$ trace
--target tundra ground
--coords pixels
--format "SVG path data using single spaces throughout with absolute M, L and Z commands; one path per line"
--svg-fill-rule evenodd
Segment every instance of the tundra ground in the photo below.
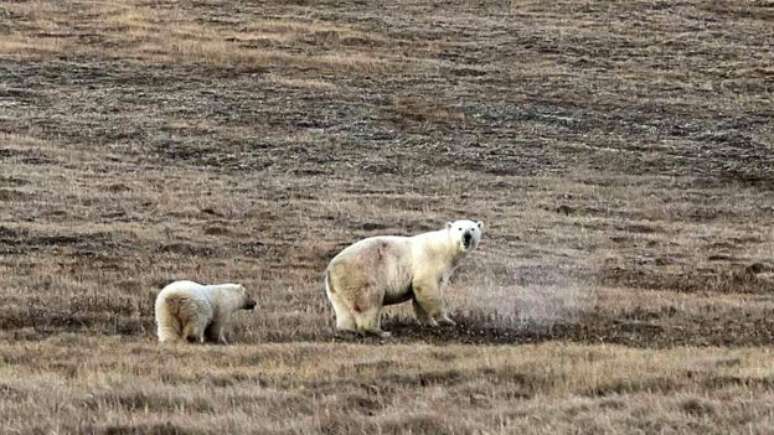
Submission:
M 0 378 L 0 425 L 5 433 L 497 433 L 768 432 L 774 423 L 774 226 L 774 100 L 774 8 L 769 1 L 556 1 L 350 2 L 316 1 L 36 1 L 0 3 Z M 321 281 L 324 266 L 342 247 L 369 235 L 429 232 L 458 217 L 486 221 L 484 240 L 451 281 L 446 297 L 457 326 L 431 329 L 416 325 L 407 306 L 391 308 L 383 325 L 393 338 L 337 338 Z M 154 337 L 152 300 L 163 285 L 175 279 L 243 283 L 260 303 L 257 311 L 237 315 L 231 346 L 158 346 Z

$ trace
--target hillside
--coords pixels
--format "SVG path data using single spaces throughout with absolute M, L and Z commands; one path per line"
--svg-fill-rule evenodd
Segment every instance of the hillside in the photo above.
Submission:
M 640 1 L 474 1 L 431 2 L 176 0 L 106 2 L 38 0 L 0 3 L 0 345 L 0 425 L 6 433 L 497 433 L 768 432 L 774 423 L 774 231 L 774 51 L 774 6 L 770 2 Z M 484 220 L 487 229 L 480 247 L 458 270 L 445 295 L 458 326 L 431 329 L 417 325 L 407 307 L 392 308 L 383 325 L 393 338 L 337 338 L 322 287 L 322 270 L 336 252 L 364 236 L 431 231 L 458 217 Z M 243 283 L 260 303 L 257 311 L 238 315 L 231 345 L 160 347 L 155 340 L 152 303 L 160 288 L 174 279 Z

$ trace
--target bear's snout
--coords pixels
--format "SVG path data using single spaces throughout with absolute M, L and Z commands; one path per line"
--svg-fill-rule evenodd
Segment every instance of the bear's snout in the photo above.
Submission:
M 252 299 L 246 301 L 243 307 L 246 310 L 251 310 L 255 308 L 257 304 L 258 303 L 254 300 L 250 300 Z
M 465 232 L 463 236 L 463 239 L 464 245 L 466 249 L 470 247 L 472 240 L 473 237 L 470 232 Z

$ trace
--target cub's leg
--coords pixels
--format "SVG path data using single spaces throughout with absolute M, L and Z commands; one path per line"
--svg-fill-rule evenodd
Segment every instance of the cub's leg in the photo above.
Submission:
M 170 308 L 168 304 L 164 304 L 158 308 L 156 316 L 157 320 L 157 335 L 160 342 L 165 343 L 173 343 L 181 339 L 181 326 L 179 321 L 175 315 L 169 312 Z
M 226 332 L 223 326 L 222 322 L 213 321 L 206 327 L 205 332 L 205 337 L 208 342 L 224 344 L 225 345 L 229 344 L 226 336 Z
M 183 329 L 183 336 L 188 342 L 193 343 L 205 343 L 205 335 L 206 323 L 199 319 L 194 319 L 194 320 L 186 324 Z
M 213 317 L 212 308 L 208 305 L 192 299 L 186 299 L 179 305 L 178 318 L 182 327 L 182 338 L 192 343 L 196 342 L 203 343 L 205 339 L 205 329 Z

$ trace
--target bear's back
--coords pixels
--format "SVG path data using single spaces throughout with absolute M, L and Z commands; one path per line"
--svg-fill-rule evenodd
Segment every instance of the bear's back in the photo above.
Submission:
M 406 249 L 409 238 L 401 236 L 374 236 L 356 242 L 343 250 L 331 260 L 331 264 L 343 261 L 350 261 L 360 256 L 366 255 L 366 253 L 378 250 L 380 246 L 388 246 L 393 249 Z
M 163 288 L 158 297 L 160 299 L 166 298 L 172 295 L 182 295 L 196 299 L 208 299 L 208 295 L 213 291 L 207 287 L 211 287 L 196 282 L 186 280 L 176 281 L 169 284 Z

